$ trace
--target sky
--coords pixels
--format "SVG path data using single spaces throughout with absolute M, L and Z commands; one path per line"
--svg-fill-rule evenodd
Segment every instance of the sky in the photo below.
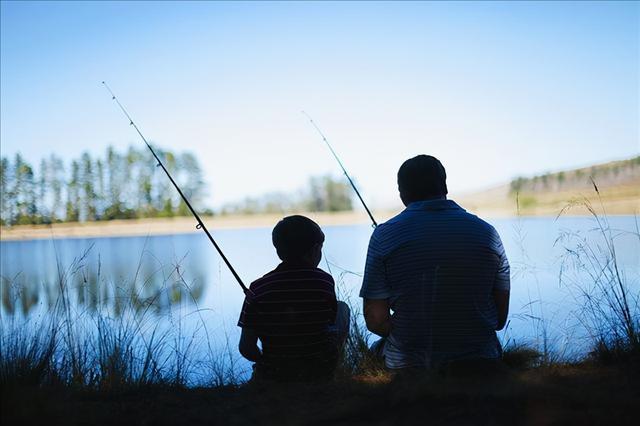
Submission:
M 640 153 L 640 2 L 442 2 L 432 3 L 410 2 L 271 2 L 1 2 L 0 32 L 0 152 L 5 157 L 20 152 L 33 164 L 53 152 L 68 161 L 86 151 L 100 156 L 110 144 L 123 151 L 128 145 L 144 146 L 99 82 L 107 80 L 149 141 L 168 150 L 194 152 L 202 164 L 209 187 L 208 204 L 212 207 L 273 191 L 294 191 L 305 186 L 310 175 L 340 174 L 339 167 L 300 110 L 311 113 L 374 209 L 398 205 L 396 171 L 404 160 L 421 153 L 437 156 L 447 169 L 449 189 L 453 195 L 492 187 L 514 178 L 634 156 Z

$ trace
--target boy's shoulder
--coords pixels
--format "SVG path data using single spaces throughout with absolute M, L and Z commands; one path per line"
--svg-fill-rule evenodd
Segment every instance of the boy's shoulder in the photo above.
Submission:
M 265 287 L 298 280 L 303 281 L 315 281 L 322 282 L 328 285 L 334 286 L 334 281 L 331 275 L 319 268 L 289 267 L 285 267 L 281 264 L 276 268 L 263 276 L 252 282 L 250 286 L 251 290 L 255 291 Z

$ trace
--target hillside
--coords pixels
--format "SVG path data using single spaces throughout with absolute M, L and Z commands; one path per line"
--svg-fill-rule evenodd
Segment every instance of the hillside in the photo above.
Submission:
M 467 210 L 486 215 L 512 215 L 518 213 L 518 205 L 522 215 L 556 215 L 571 202 L 587 199 L 594 204 L 599 205 L 601 201 L 608 214 L 640 214 L 640 155 L 633 158 L 594 165 L 586 167 L 529 177 L 518 177 L 507 184 L 476 193 L 456 197 Z M 571 209 L 571 213 L 576 214 L 586 213 L 584 207 L 577 206 Z M 595 190 L 594 183 L 599 191 Z

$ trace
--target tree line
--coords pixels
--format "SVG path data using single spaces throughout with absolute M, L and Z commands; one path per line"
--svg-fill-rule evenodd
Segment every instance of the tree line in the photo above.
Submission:
M 38 169 L 28 163 L 20 153 L 16 154 L 12 160 L 3 156 L 0 160 L 0 221 L 2 225 L 45 224 L 61 222 L 80 222 L 122 219 L 183 216 L 191 214 L 186 205 L 165 175 L 157 167 L 157 162 L 147 150 L 130 147 L 122 153 L 109 146 L 103 155 L 95 158 L 86 152 L 66 163 L 55 154 L 41 160 Z M 307 187 L 294 194 L 274 193 L 225 205 L 220 209 L 221 214 L 286 213 L 301 211 L 332 211 L 353 210 L 351 189 L 346 181 L 328 176 L 310 178 Z M 213 214 L 212 210 L 203 208 L 205 188 L 202 170 L 196 156 L 187 152 L 178 154 L 165 150 L 158 150 L 158 154 L 169 171 L 194 207 L 205 214 Z
M 14 156 L 13 161 L 3 156 L 0 160 L 0 188 L 1 196 L 0 217 L 2 225 L 31 224 L 43 224 L 59 222 L 78 222 L 134 218 L 183 216 L 191 214 L 164 174 L 156 172 L 156 162 L 150 152 L 131 147 L 123 152 L 116 151 L 113 147 L 109 147 L 102 157 L 94 158 L 87 152 L 67 163 L 55 154 L 41 160 L 37 169 L 24 159 L 19 153 Z M 202 201 L 204 186 L 202 170 L 195 156 L 189 152 L 177 154 L 162 149 L 159 154 L 168 169 L 195 207 L 199 207 Z
M 319 212 L 325 212 L 348 211 L 353 210 L 352 197 L 352 190 L 346 179 L 337 179 L 329 175 L 310 177 L 306 188 L 302 188 L 295 193 L 274 192 L 266 194 L 260 197 L 248 197 L 239 202 L 224 205 L 220 211 L 221 214 L 259 214 L 263 213 L 272 214 L 279 213 L 279 214 L 310 211 Z

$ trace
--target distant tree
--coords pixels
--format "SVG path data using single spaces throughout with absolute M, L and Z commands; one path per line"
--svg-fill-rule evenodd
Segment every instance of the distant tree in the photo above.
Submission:
M 108 220 L 121 218 L 123 214 L 123 204 L 121 195 L 122 191 L 122 157 L 116 152 L 112 146 L 107 147 L 108 191 L 108 199 L 103 217 Z
M 95 177 L 93 171 L 93 162 L 88 152 L 84 152 L 81 157 L 80 194 L 80 220 L 96 221 L 97 217 L 97 210 L 96 206 L 97 198 L 94 188 L 95 182 Z
M 327 210 L 331 212 L 342 211 L 348 211 L 353 209 L 352 202 L 352 190 L 348 183 L 342 180 L 334 180 L 329 176 L 325 177 L 324 182 L 327 200 Z
M 37 215 L 36 198 L 37 198 L 35 185 L 33 168 L 25 161 L 19 153 L 17 153 L 14 162 L 15 177 L 13 190 L 16 195 L 15 203 L 17 212 L 15 223 L 20 224 L 30 224 L 37 223 L 38 219 Z
M 178 164 L 182 172 L 181 175 L 185 177 L 182 179 L 183 187 L 183 191 L 188 198 L 190 202 L 195 208 L 199 207 L 202 200 L 204 185 L 203 173 L 195 156 L 190 153 L 183 153 L 179 158 Z
M 527 182 L 527 179 L 522 177 L 517 177 L 519 178 L 513 179 L 510 183 L 510 191 L 511 193 L 515 193 L 520 192 L 523 188 L 524 190 L 524 186 Z
M 312 177 L 309 181 L 309 196 L 307 202 L 307 209 L 310 211 L 326 211 L 327 208 L 326 199 L 323 182 L 321 177 Z
M 0 224 L 5 225 L 12 224 L 14 219 L 14 208 L 15 204 L 12 187 L 13 183 L 13 174 L 11 165 L 9 161 L 6 157 L 2 157 L 0 161 L 0 194 L 1 198 L 0 203 Z
M 156 166 L 156 161 L 147 150 L 137 150 L 131 146 L 124 155 L 109 147 L 104 157 L 94 159 L 86 152 L 72 161 L 66 175 L 64 162 L 53 154 L 41 161 L 37 174 L 21 155 L 17 154 L 13 162 L 3 157 L 0 165 L 1 195 L 0 219 L 5 225 L 61 221 L 74 221 L 122 219 L 142 217 L 190 215 L 188 208 L 164 174 Z M 188 154 L 176 155 L 168 151 L 158 150 L 165 165 L 195 207 L 201 210 L 204 188 L 202 170 L 195 156 Z
M 344 211 L 353 209 L 352 198 L 352 189 L 346 181 L 339 179 L 335 179 L 330 176 L 315 176 L 310 178 L 308 188 L 300 191 L 296 194 L 286 194 L 278 192 L 270 193 L 258 198 L 245 198 L 242 202 L 226 204 L 221 210 L 222 214 L 288 213 L 303 211 Z
M 78 221 L 80 218 L 79 210 L 80 198 L 79 189 L 80 171 L 80 167 L 77 161 L 73 160 L 71 164 L 71 177 L 67 185 L 67 194 L 66 211 L 65 220 L 68 222 Z
M 65 182 L 65 175 L 64 177 L 65 170 L 63 161 L 58 157 L 53 154 L 49 157 L 49 164 L 48 187 L 51 192 L 51 221 L 61 220 L 64 218 L 62 210 L 63 210 L 63 189 Z
M 312 177 L 309 182 L 309 196 L 307 202 L 308 209 L 312 211 L 329 211 L 333 212 L 338 211 L 353 210 L 352 199 L 352 190 L 349 184 L 343 180 L 336 180 L 329 176 L 321 176 L 319 177 Z
M 37 209 L 39 213 L 42 222 L 47 223 L 51 223 L 51 214 L 50 207 L 48 203 L 48 182 L 47 177 L 49 173 L 49 167 L 46 159 L 41 159 L 39 170 L 39 175 L 37 179 L 37 186 L 38 194 L 36 202 Z
M 563 172 L 559 172 L 557 175 L 557 179 L 559 186 L 562 186 L 566 179 L 565 173 Z
M 140 153 L 138 157 L 138 176 L 137 180 L 138 184 L 137 193 L 137 212 L 138 216 L 143 217 L 156 216 L 157 212 L 153 202 L 153 177 L 155 170 L 155 161 L 150 153 Z
M 106 192 L 105 179 L 105 169 L 104 164 L 102 160 L 98 158 L 96 164 L 95 179 L 97 180 L 96 191 L 96 199 L 95 199 L 97 214 L 97 218 L 101 219 L 104 213 L 105 205 Z

